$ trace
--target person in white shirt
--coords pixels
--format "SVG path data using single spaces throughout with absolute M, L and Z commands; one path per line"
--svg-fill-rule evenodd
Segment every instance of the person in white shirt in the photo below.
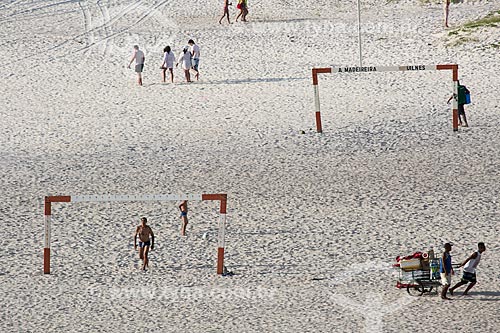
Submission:
M 171 50 L 170 46 L 166 46 L 164 49 L 164 55 L 163 62 L 161 66 L 162 72 L 162 76 L 163 82 L 166 82 L 166 72 L 168 69 L 170 76 L 171 81 L 173 84 L 174 76 L 173 71 L 173 67 L 175 60 L 175 56 L 173 52 L 171 52 Z
M 196 72 L 195 77 L 197 81 L 199 77 L 199 71 L 198 67 L 199 65 L 200 51 L 200 47 L 197 45 L 195 43 L 191 38 L 188 42 L 189 47 L 191 48 L 189 50 L 191 55 L 193 64 L 192 65 L 192 69 Z
M 476 283 L 476 268 L 480 261 L 482 253 L 486 250 L 485 244 L 481 241 L 478 245 L 478 251 L 473 253 L 462 263 L 459 265 L 464 267 L 463 271 L 463 275 L 461 281 L 451 288 L 449 290 L 451 295 L 453 295 L 454 290 L 463 285 L 470 283 L 462 295 L 467 295 L 470 290 Z
M 142 73 L 144 66 L 145 61 L 145 57 L 144 53 L 140 50 L 138 45 L 134 45 L 134 52 L 132 57 L 129 63 L 128 68 L 130 69 L 131 63 L 135 60 L 136 65 L 135 66 L 135 72 L 137 73 L 138 77 L 138 83 L 141 87 L 143 83 L 142 80 Z
M 190 70 L 192 66 L 191 58 L 191 54 L 188 51 L 188 47 L 186 46 L 180 54 L 178 60 L 176 64 L 176 68 L 181 62 L 182 64 L 182 70 L 183 68 L 185 74 L 186 82 L 192 82 L 190 78 Z

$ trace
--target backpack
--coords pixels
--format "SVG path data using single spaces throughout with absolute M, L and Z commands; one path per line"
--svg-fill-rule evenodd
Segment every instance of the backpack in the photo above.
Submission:
M 470 96 L 470 92 L 467 88 L 467 87 L 463 85 L 459 85 L 458 88 L 458 104 L 461 105 L 466 104 L 470 104 L 471 102 Z

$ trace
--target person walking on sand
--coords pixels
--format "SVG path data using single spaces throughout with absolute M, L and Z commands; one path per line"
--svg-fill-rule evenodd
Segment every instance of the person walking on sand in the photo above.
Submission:
M 196 80 L 200 79 L 199 78 L 199 68 L 198 70 L 199 65 L 200 51 L 200 47 L 197 45 L 195 43 L 191 38 L 188 42 L 188 44 L 190 47 L 189 51 L 191 55 L 192 61 L 192 69 L 196 72 L 195 75 Z
M 135 59 L 135 72 L 137 73 L 138 77 L 138 83 L 141 87 L 143 83 L 142 80 L 142 72 L 144 68 L 145 58 L 144 53 L 140 50 L 138 45 L 134 45 L 134 52 L 132 57 L 129 63 L 128 68 L 130 69 L 131 64 Z
M 150 249 L 153 250 L 154 248 L 154 235 L 152 229 L 147 225 L 147 221 L 146 217 L 141 217 L 141 225 L 137 226 L 136 231 L 134 237 L 134 249 L 137 250 L 137 236 L 139 236 L 139 257 L 143 262 L 142 270 L 146 270 L 149 264 L 148 255 Z
M 480 261 L 482 253 L 486 250 L 485 244 L 482 242 L 478 242 L 478 250 L 471 254 L 465 261 L 460 264 L 460 267 L 464 267 L 463 271 L 463 275 L 461 281 L 451 288 L 449 289 L 451 296 L 455 290 L 463 285 L 470 283 L 467 287 L 463 294 L 463 295 L 467 295 L 470 290 L 476 283 L 476 269 Z
M 246 17 L 248 13 L 247 0 L 239 0 L 237 6 L 237 7 L 240 11 L 240 12 L 236 18 L 235 21 L 237 22 L 241 15 L 242 21 L 243 22 L 247 22 Z
M 449 13 L 450 0 L 444 0 L 444 24 L 447 29 L 449 27 L 448 23 Z
M 182 222 L 181 229 L 181 234 L 182 236 L 186 236 L 186 227 L 188 223 L 188 217 L 187 219 L 188 209 L 187 200 L 183 200 L 179 206 L 180 214 L 180 218 Z
M 467 103 L 467 99 L 466 95 L 471 93 L 470 92 L 464 85 L 460 85 L 459 81 L 457 82 L 458 86 L 458 94 L 457 98 L 458 106 L 458 114 L 459 126 L 468 127 L 468 124 L 466 116 L 465 111 L 464 105 Z M 449 104 L 451 100 L 455 97 L 454 93 L 449 99 L 446 104 Z
M 447 300 L 451 299 L 447 297 L 446 294 L 451 283 L 451 276 L 453 272 L 452 265 L 452 258 L 450 254 L 452 247 L 452 243 L 445 243 L 444 250 L 440 264 L 440 268 L 441 282 L 443 286 L 441 293 L 441 298 Z
M 219 24 L 222 24 L 221 20 L 222 21 L 227 15 L 227 20 L 229 24 L 231 24 L 230 20 L 229 11 L 229 6 L 233 4 L 228 2 L 230 1 L 228 0 L 224 0 L 224 4 L 223 15 L 220 19 L 219 22 Z
M 175 60 L 175 56 L 173 52 L 171 52 L 171 50 L 170 46 L 166 46 L 164 49 L 164 55 L 163 62 L 161 66 L 162 72 L 162 82 L 166 82 L 166 75 L 167 69 L 169 72 L 171 82 L 172 84 L 174 80 L 173 67 Z
M 186 46 L 180 54 L 178 60 L 176 64 L 176 68 L 181 62 L 182 64 L 182 70 L 183 68 L 185 74 L 186 82 L 192 82 L 190 76 L 190 69 L 192 66 L 191 59 L 191 55 L 188 51 L 188 47 Z

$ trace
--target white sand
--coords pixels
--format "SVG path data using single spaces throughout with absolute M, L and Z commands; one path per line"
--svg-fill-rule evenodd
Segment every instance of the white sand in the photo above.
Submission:
M 447 32 L 442 29 L 442 6 L 363 1 L 363 48 L 365 65 L 405 65 L 459 63 L 461 81 L 471 89 L 473 104 L 466 107 L 470 128 L 452 132 L 450 107 L 445 103 L 450 93 L 450 72 L 380 73 L 339 76 L 322 74 L 320 86 L 324 133 L 316 135 L 310 67 L 358 64 L 355 2 L 310 1 L 250 1 L 249 24 L 218 25 L 223 1 L 102 1 L 6 0 L 0 3 L 1 152 L 2 230 L 0 332 L 220 332 L 417 332 L 500 332 L 499 248 L 500 154 L 498 49 L 486 46 L 498 40 L 498 28 L 478 30 L 478 42 L 447 48 Z M 481 240 L 488 246 L 478 270 L 478 282 L 469 296 L 443 303 L 436 294 L 417 298 L 395 288 L 395 278 L 389 267 L 395 257 L 433 246 L 437 249 L 446 241 L 454 242 L 454 263 L 463 260 Z M 175 203 L 99 204 L 55 204 L 53 210 L 52 275 L 42 275 L 43 219 L 44 195 L 194 193 L 228 193 L 227 267 L 238 275 L 222 278 L 215 274 L 218 204 L 192 202 L 187 239 L 179 237 L 178 212 Z M 182 71 L 176 70 L 176 84 L 160 84 L 161 51 L 168 42 L 177 54 L 190 37 L 201 46 L 201 81 L 190 85 L 182 83 Z M 138 270 L 131 237 L 140 216 L 147 216 L 157 237 L 157 247 L 151 254 L 151 270 L 144 274 Z M 452 4 L 450 22 L 455 26 L 499 8 L 497 1 Z M 137 87 L 134 73 L 125 67 L 136 42 L 146 51 L 145 87 Z

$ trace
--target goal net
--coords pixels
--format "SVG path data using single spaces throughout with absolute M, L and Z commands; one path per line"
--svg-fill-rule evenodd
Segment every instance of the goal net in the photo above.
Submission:
M 44 239 L 44 257 L 43 270 L 45 274 L 50 274 L 50 256 L 52 203 L 79 203 L 92 202 L 96 203 L 131 202 L 153 202 L 176 201 L 188 200 L 189 201 L 219 201 L 220 205 L 220 216 L 218 225 L 217 274 L 223 274 L 224 270 L 224 257 L 225 235 L 226 222 L 227 200 L 227 194 L 182 194 L 178 195 L 166 194 L 161 194 L 157 195 L 93 195 L 71 196 L 46 196 L 44 202 L 44 222 L 45 226 Z
M 359 74 L 377 72 L 413 71 L 449 70 L 452 72 L 453 90 L 453 106 L 452 123 L 453 131 L 458 131 L 458 64 L 448 64 L 444 65 L 423 65 L 401 66 L 374 66 L 352 67 L 334 67 L 312 68 L 312 79 L 314 91 L 316 131 L 321 134 L 323 131 L 321 118 L 318 74 L 334 73 L 337 75 L 342 75 Z

